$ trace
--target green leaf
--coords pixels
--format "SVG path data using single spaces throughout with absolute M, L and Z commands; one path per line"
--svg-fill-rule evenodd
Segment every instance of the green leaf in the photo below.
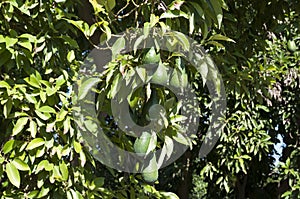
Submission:
M 101 79 L 95 78 L 89 78 L 81 84 L 78 91 L 78 96 L 79 100 L 81 100 L 89 93 L 87 92 L 92 92 L 91 89 L 93 86 L 97 84 L 100 80 Z
M 57 3 L 63 3 L 67 0 L 53 0 Z
M 14 45 L 18 42 L 18 39 L 15 38 L 5 37 L 6 46 L 9 47 L 13 46 Z
M 220 184 L 223 179 L 223 176 L 221 176 L 221 178 L 220 176 L 216 182 L 217 185 Z
M 25 171 L 29 171 L 30 169 L 30 168 L 27 163 L 26 163 L 22 160 L 18 158 L 14 158 L 14 161 L 13 159 L 12 163 L 18 170 Z
M 61 111 L 56 115 L 56 121 L 59 122 L 57 121 L 61 121 L 65 120 L 66 116 L 68 113 L 69 112 L 63 109 L 59 110 Z
M 157 137 L 156 133 L 153 132 L 151 135 L 151 138 L 147 149 L 146 156 L 148 154 L 156 148 L 157 141 Z
M 125 46 L 125 42 L 126 42 L 124 38 L 122 36 L 120 39 L 119 37 L 113 45 L 111 49 L 113 56 L 112 58 L 114 59 L 121 51 Z
M 142 81 L 143 82 L 145 83 L 147 79 L 147 72 L 145 68 L 141 67 L 136 67 L 135 69 L 137 73 Z
M 0 154 L 0 165 L 2 165 L 5 160 L 3 156 Z M 2 166 L 0 169 L 0 174 L 2 174 Z
M 36 42 L 36 37 L 30 34 L 26 33 L 21 35 L 18 37 L 20 38 L 26 39 L 30 42 Z
M 40 88 L 40 83 L 38 79 L 32 74 L 33 75 L 29 75 L 31 76 L 23 79 L 30 85 L 36 88 Z
M 36 104 L 37 102 L 37 101 L 34 95 L 25 94 L 25 96 L 29 103 Z
M 53 168 L 53 164 L 51 162 L 50 164 L 48 160 L 42 160 L 37 166 L 37 168 L 35 170 L 36 175 L 38 173 L 42 170 L 45 169 L 47 171 L 52 171 Z
M 31 150 L 43 145 L 44 145 L 45 142 L 43 138 L 36 138 L 34 139 L 27 145 L 26 150 Z
M 17 121 L 17 122 L 14 127 L 12 132 L 12 136 L 14 136 L 18 134 L 23 130 L 25 125 L 27 124 L 28 118 L 29 117 L 21 117 L 23 118 L 19 118 Z
M 177 195 L 171 192 L 160 192 L 161 195 L 164 196 L 165 199 L 180 199 Z
M 15 140 L 10 140 L 6 142 L 2 149 L 2 152 L 5 154 L 9 153 L 13 148 L 14 146 Z
M 80 192 L 76 191 L 75 191 L 72 189 L 70 189 L 72 194 L 72 198 L 75 199 L 84 199 Z
M 46 93 L 47 95 L 47 93 L 42 90 L 40 90 L 40 98 L 43 103 L 45 103 L 47 99 Z
M 86 156 L 83 150 L 81 150 L 80 154 L 79 152 L 81 165 L 83 168 L 86 162 Z
M 114 8 L 116 4 L 115 0 L 107 0 L 107 7 L 109 11 L 110 11 Z
M 62 161 L 59 165 L 59 168 L 62 175 L 62 179 L 65 181 L 69 179 L 68 178 L 69 174 L 67 165 L 63 162 Z
M 207 40 L 209 41 L 218 40 L 222 41 L 226 41 L 235 43 L 236 42 L 232 39 L 230 39 L 230 38 L 220 34 L 217 34 L 212 36 Z
M 74 25 L 76 27 L 88 38 L 90 37 L 89 30 L 89 25 L 85 22 L 81 20 L 76 21 L 68 19 L 64 19 L 66 20 L 70 23 Z
M 105 12 L 105 10 L 101 4 L 96 0 L 89 0 L 89 1 L 92 5 L 94 9 L 96 15 L 97 14 L 100 12 Z
M 189 142 L 188 142 L 186 137 L 181 134 L 182 133 L 177 132 L 177 135 L 173 137 L 174 139 L 175 140 L 179 143 L 183 144 L 188 146 L 189 144 Z
M 51 117 L 50 113 L 44 113 L 44 114 L 37 110 L 35 110 L 35 112 L 38 116 L 39 117 L 44 120 L 46 121 L 47 120 L 50 118 L 51 118 Z
M 35 198 L 43 198 L 44 197 L 49 193 L 50 189 L 49 187 L 45 188 L 43 185 L 37 197 Z
M 75 58 L 75 54 L 74 50 L 72 50 L 68 52 L 67 56 L 67 60 L 71 63 Z
M 30 193 L 26 196 L 29 198 L 36 198 L 36 197 L 39 192 L 39 190 L 36 190 L 29 192 Z
M 189 15 L 182 11 L 178 10 L 169 10 L 165 12 L 160 16 L 160 19 L 169 18 L 174 18 L 183 17 L 187 19 L 189 19 Z
M 0 67 L 6 63 L 11 59 L 12 54 L 7 50 L 4 51 L 4 52 L 0 54 L 1 57 L 0 62 Z
M 121 80 L 121 75 L 118 73 L 114 79 L 112 83 L 111 88 L 108 94 L 108 95 L 110 98 L 114 98 L 117 93 L 119 92 L 121 86 L 121 82 L 120 78 Z
M 31 52 L 32 50 L 32 44 L 28 41 L 24 42 L 19 42 L 18 44 L 23 47 L 27 49 Z
M 88 131 L 93 133 L 97 132 L 98 128 L 97 123 L 95 121 L 91 120 L 88 120 L 84 121 L 84 124 Z
M 71 189 L 67 192 L 67 199 L 73 199 L 73 198 L 72 194 Z
M 203 58 L 201 58 L 197 60 L 198 62 L 198 67 L 199 67 L 198 69 L 200 72 L 202 78 L 203 86 L 203 88 L 205 84 L 206 84 L 208 72 L 209 68 L 208 69 L 208 64 L 205 58 L 201 57 Z
M 230 189 L 230 188 L 227 181 L 225 179 L 224 184 L 224 186 L 227 193 L 229 193 Z
M 223 16 L 222 6 L 219 1 L 220 0 L 210 0 L 211 3 L 217 19 L 218 25 L 219 30 L 221 27 Z
M 293 52 L 297 50 L 298 48 L 294 40 L 289 40 L 287 43 L 288 49 Z
M 9 115 L 11 111 L 12 107 L 12 100 L 10 99 L 8 99 L 3 108 L 3 113 L 5 118 L 7 118 Z
M 65 83 L 66 81 L 63 75 L 60 75 L 56 80 L 56 86 L 54 87 L 59 87 Z
M 180 41 L 183 46 L 184 50 L 188 51 L 190 48 L 190 44 L 188 39 L 183 33 L 179 32 L 174 32 L 174 36 Z
M 0 88 L 4 88 L 11 89 L 11 86 L 5 81 L 0 81 Z
M 173 152 L 174 146 L 173 140 L 168 136 L 165 136 L 165 140 L 166 152 L 168 158 L 170 158 Z
M 109 27 L 107 22 L 104 22 L 103 24 L 104 30 L 105 28 L 106 39 L 109 40 L 111 39 L 111 29 Z
M 74 148 L 76 153 L 80 153 L 82 149 L 82 148 L 81 144 L 75 141 L 73 143 Z
M 32 119 L 30 122 L 29 130 L 31 134 L 31 135 L 34 139 L 36 137 L 37 129 L 37 125 Z
M 65 44 L 67 44 L 74 48 L 79 48 L 77 41 L 69 37 L 69 36 L 64 35 L 60 37 L 65 41 Z
M 15 166 L 11 163 L 7 163 L 6 166 L 6 171 L 9 181 L 15 186 L 19 188 L 20 186 L 20 181 L 21 181 L 19 172 Z
M 205 44 L 209 45 L 210 44 L 221 48 L 225 48 L 226 47 L 222 44 L 218 42 L 214 41 L 209 41 Z
M 145 38 L 144 35 L 142 35 L 138 37 L 135 41 L 133 48 L 134 54 L 135 54 L 139 46 L 142 47 L 139 45 L 143 42 L 141 41 L 144 41 Z
M 39 108 L 38 111 L 44 113 L 56 113 L 55 109 L 49 106 L 43 106 Z
M 98 177 L 94 179 L 93 182 L 94 183 L 96 187 L 101 187 L 105 184 L 104 183 L 105 178 L 103 177 Z
M 266 112 L 270 112 L 269 108 L 263 105 L 256 105 L 257 110 L 258 109 L 261 109 Z

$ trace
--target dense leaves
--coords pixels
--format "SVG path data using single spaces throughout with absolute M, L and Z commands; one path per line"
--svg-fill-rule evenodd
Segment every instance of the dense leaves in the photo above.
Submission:
M 0 2 L 0 85 L 0 194 L 1 198 L 196 198 L 300 198 L 299 150 L 300 124 L 299 104 L 300 82 L 300 44 L 299 1 L 275 0 L 262 1 L 238 0 L 158 1 L 74 0 L 52 0 L 48 1 L 26 0 L 9 0 Z M 132 53 L 118 55 L 125 44 L 124 38 L 118 38 L 111 48 L 114 60 L 108 64 L 101 79 L 78 80 L 77 73 L 87 54 L 99 44 L 132 27 L 142 28 L 145 37 L 153 27 L 178 31 L 168 45 L 169 49 L 179 46 L 183 49 L 189 49 L 190 44 L 183 34 L 188 35 L 202 45 L 212 55 L 222 74 L 226 89 L 228 105 L 226 112 L 226 125 L 217 146 L 207 157 L 199 159 L 198 152 L 209 124 L 211 101 L 205 83 L 209 66 L 201 66 L 201 75 L 179 55 L 163 51 L 157 46 L 149 49 L 137 50 L 144 38 L 137 39 Z M 76 128 L 72 111 L 77 108 L 71 98 L 84 99 L 91 87 L 98 84 L 96 109 L 99 113 L 99 119 L 105 132 L 115 144 L 124 149 L 153 157 L 144 166 L 142 174 L 130 174 L 110 169 L 93 158 Z M 152 77 L 157 84 L 149 84 L 134 91 L 128 99 L 131 119 L 139 125 L 146 125 L 159 114 L 163 128 L 161 132 L 142 132 L 138 138 L 126 135 L 119 129 L 111 113 L 110 100 L 122 92 L 122 79 L 146 82 L 148 77 L 139 65 L 152 63 L 159 64 Z M 192 84 L 200 103 L 200 120 L 197 137 L 186 137 L 180 122 L 186 119 L 180 113 L 181 104 L 174 93 L 158 84 L 169 81 L 175 87 Z M 183 156 L 170 166 L 158 171 L 157 157 L 152 153 L 156 149 L 163 149 L 167 158 L 171 155 L 175 141 L 191 147 Z M 74 96 L 74 82 L 80 84 L 79 96 Z M 84 127 L 94 130 L 93 122 L 86 122 Z M 171 75 L 167 76 L 168 66 L 174 69 Z M 282 152 L 278 152 L 278 144 L 283 146 Z

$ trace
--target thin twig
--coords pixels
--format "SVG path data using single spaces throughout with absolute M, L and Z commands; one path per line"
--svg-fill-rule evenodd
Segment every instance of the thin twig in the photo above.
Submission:
M 129 2 L 130 1 L 127 1 L 126 5 L 119 10 L 116 14 L 117 17 L 124 9 L 126 9 L 127 6 L 128 8 Z

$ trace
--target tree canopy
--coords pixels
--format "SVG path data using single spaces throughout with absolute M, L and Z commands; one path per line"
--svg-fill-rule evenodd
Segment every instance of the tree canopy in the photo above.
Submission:
M 149 0 L 144 1 L 136 0 L 5 0 L 0 2 L 0 152 L 0 194 L 1 198 L 148 198 L 300 198 L 300 54 L 300 2 L 296 0 Z M 95 119 L 101 125 L 103 132 L 113 144 L 121 149 L 149 158 L 140 165 L 140 172 L 134 173 L 114 169 L 99 161 L 96 154 L 105 149 L 97 145 L 97 129 L 94 124 Z M 214 109 L 214 99 L 210 96 L 209 80 L 213 79 L 212 65 L 217 67 L 225 89 L 227 105 L 222 120 L 221 137 L 208 155 L 199 158 L 199 151 L 204 143 Z M 193 89 L 198 106 L 194 107 L 199 117 L 195 135 L 186 135 L 184 122 L 188 120 L 183 114 L 184 110 L 182 102 L 178 97 L 181 92 L 172 92 L 172 88 L 187 88 L 189 84 Z M 82 78 L 82 68 L 93 49 L 112 41 L 109 51 L 114 58 L 97 72 L 90 68 L 96 78 Z M 137 136 L 130 136 L 121 122 L 130 118 L 138 125 L 146 126 L 158 116 L 162 126 L 151 126 L 151 132 L 142 132 Z M 197 68 L 178 51 L 185 49 L 190 52 L 200 45 L 209 56 L 204 56 L 206 62 Z M 181 144 L 188 149 L 166 167 L 159 169 L 159 159 L 153 151 L 160 149 L 164 159 L 172 155 L 175 144 Z M 164 49 L 159 48 L 164 44 L 156 37 L 151 48 L 139 48 L 156 27 L 162 30 L 162 35 L 168 35 Z M 76 111 L 90 113 L 89 109 L 83 109 L 79 101 L 92 92 L 96 95 L 94 101 L 85 101 L 97 113 L 97 117 L 81 118 L 76 116 Z M 121 53 L 125 40 L 117 34 L 131 31 L 133 35 L 142 34 L 134 42 L 131 52 Z M 122 110 L 114 109 L 111 101 L 116 98 L 121 105 L 124 100 L 128 102 L 128 115 L 122 117 Z M 86 130 L 96 133 L 88 142 L 96 144 L 93 149 L 86 145 L 86 140 L 81 134 Z M 148 77 L 142 65 L 156 64 L 157 68 Z M 133 87 L 129 96 L 121 97 L 126 93 L 125 84 Z M 216 86 L 216 93 L 221 92 L 223 86 Z M 114 115 L 115 111 L 121 114 L 120 121 Z M 173 87 L 160 86 L 167 82 Z M 198 56 L 188 55 L 194 59 Z

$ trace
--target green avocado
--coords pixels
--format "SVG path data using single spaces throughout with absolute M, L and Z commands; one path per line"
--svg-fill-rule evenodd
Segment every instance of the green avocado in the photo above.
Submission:
M 188 77 L 186 72 L 185 71 L 181 71 L 177 69 L 174 69 L 174 70 L 171 76 L 170 85 L 171 85 L 177 88 L 185 88 L 188 84 Z
M 143 170 L 142 175 L 143 179 L 148 182 L 155 182 L 158 178 L 158 168 L 156 160 L 156 157 L 154 153 L 153 156 L 151 160 L 149 161 L 149 165 Z
M 146 64 L 150 64 L 159 63 L 160 59 L 160 53 L 156 53 L 155 48 L 153 47 L 151 47 L 145 56 L 143 60 L 143 63 Z
M 158 66 L 156 70 L 151 79 L 151 83 L 152 82 L 156 84 L 162 85 L 166 85 L 168 81 L 169 77 L 168 75 L 167 68 L 164 64 L 160 62 L 158 65 Z
M 140 138 L 137 138 L 134 143 L 134 149 L 137 154 L 143 156 L 146 154 L 151 138 L 151 134 L 147 132 L 143 132 Z

